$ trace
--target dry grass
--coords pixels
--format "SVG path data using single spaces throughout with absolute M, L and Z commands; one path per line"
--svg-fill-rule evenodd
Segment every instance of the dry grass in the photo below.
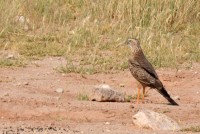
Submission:
M 196 132 L 200 132 L 200 126 L 191 126 L 191 127 L 180 130 L 183 131 L 187 131 Z
M 125 0 L 121 1 L 115 0 L 110 1 L 94 0 L 61 0 L 57 1 L 47 0 L 9 0 L 5 1 L 0 1 L 0 48 L 2 51 L 11 50 L 17 51 L 23 58 L 30 59 L 47 56 L 65 56 L 69 63 L 59 70 L 63 72 L 92 73 L 102 72 L 109 73 L 118 70 L 122 70 L 127 68 L 126 62 L 129 51 L 127 47 L 115 47 L 124 42 L 129 37 L 136 37 L 140 39 L 143 48 L 149 60 L 157 67 L 179 67 L 186 63 L 190 66 L 194 62 L 200 61 L 200 2 L 193 0 L 166 0 L 162 1 L 156 0 L 146 0 L 142 1 L 138 0 Z M 15 17 L 19 15 L 25 16 L 27 21 L 20 23 Z M 4 66 L 4 63 L 0 62 L 1 66 Z
M 0 58 L 0 67 L 3 67 L 7 66 L 7 67 L 11 66 L 24 67 L 26 64 L 26 62 L 21 59 L 15 59 L 17 60 L 13 59 Z

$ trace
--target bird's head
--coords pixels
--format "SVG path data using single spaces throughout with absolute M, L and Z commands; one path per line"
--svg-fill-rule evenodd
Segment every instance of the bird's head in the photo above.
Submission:
M 126 44 L 130 47 L 132 52 L 135 53 L 139 51 L 140 49 L 141 51 L 141 49 L 140 45 L 139 40 L 133 38 L 129 38 L 128 40 L 127 38 Z

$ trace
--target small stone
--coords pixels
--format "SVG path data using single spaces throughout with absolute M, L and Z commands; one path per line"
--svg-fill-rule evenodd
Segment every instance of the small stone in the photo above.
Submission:
M 172 97 L 176 100 L 180 100 L 180 98 L 181 97 L 177 96 Z
M 63 93 L 64 91 L 65 90 L 61 88 L 57 88 L 56 91 L 58 93 Z
M 29 85 L 29 82 L 24 82 L 24 85 Z
M 12 54 L 10 54 L 5 58 L 10 59 L 14 59 L 14 55 Z
M 9 93 L 7 93 L 2 96 L 9 96 Z
M 123 84 L 118 85 L 121 87 L 125 87 L 125 85 Z
M 198 90 L 196 93 L 199 94 Z
M 15 85 L 17 86 L 21 86 L 21 83 L 19 82 Z
M 110 132 L 110 130 L 108 129 L 105 130 L 108 132 Z
M 56 97 L 56 100 L 59 101 L 60 99 L 60 97 Z
M 105 122 L 105 125 L 110 125 L 110 122 Z
M 140 127 L 145 128 L 150 128 L 154 130 L 179 130 L 181 129 L 177 122 L 163 114 L 152 111 L 151 110 L 143 109 L 144 110 L 140 110 L 137 114 L 134 115 L 132 119 L 133 119 L 133 123 Z

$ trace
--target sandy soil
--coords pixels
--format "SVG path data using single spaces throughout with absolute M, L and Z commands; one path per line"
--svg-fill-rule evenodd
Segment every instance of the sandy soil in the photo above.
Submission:
M 172 106 L 158 93 L 154 90 L 148 90 L 148 95 L 145 99 L 145 103 L 140 103 L 137 107 L 133 101 L 134 108 L 130 107 L 131 103 L 101 102 L 81 101 L 77 99 L 78 94 L 89 94 L 91 90 L 96 85 L 104 83 L 108 84 L 120 92 L 124 92 L 128 95 L 132 95 L 137 92 L 135 82 L 128 69 L 114 74 L 97 74 L 93 75 L 65 74 L 58 73 L 55 68 L 65 64 L 65 59 L 56 57 L 53 58 L 46 58 L 40 61 L 36 61 L 24 68 L 0 68 L 0 133 L 50 133 L 70 133 L 99 134 L 104 133 L 115 134 L 146 133 L 192 133 L 190 132 L 177 132 L 155 131 L 148 129 L 143 129 L 138 127 L 133 124 L 131 118 L 138 110 L 144 108 L 153 110 L 157 112 L 164 113 L 178 122 L 183 127 L 187 127 L 200 125 L 200 64 L 194 64 L 192 69 L 188 70 L 180 70 L 178 71 L 170 69 L 161 69 L 157 70 L 160 78 L 163 82 L 169 93 L 173 96 L 179 96 L 181 100 L 176 100 L 181 106 Z M 58 93 L 54 91 L 58 88 L 64 88 L 64 93 Z M 124 87 L 120 87 L 123 83 Z

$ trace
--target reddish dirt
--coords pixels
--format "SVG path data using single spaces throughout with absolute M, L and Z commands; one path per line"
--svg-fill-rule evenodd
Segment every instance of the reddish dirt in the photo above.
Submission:
M 22 68 L 0 68 L 0 133 L 80 133 L 91 134 L 98 133 L 128 134 L 131 133 L 156 133 L 152 130 L 139 128 L 133 124 L 131 118 L 140 109 L 146 108 L 158 112 L 163 113 L 177 121 L 183 128 L 187 127 L 200 125 L 200 64 L 194 64 L 192 69 L 188 70 L 180 70 L 178 71 L 170 69 L 161 69 L 157 70 L 159 76 L 169 93 L 173 96 L 179 96 L 181 100 L 176 100 L 181 106 L 172 106 L 158 93 L 154 90 L 150 89 L 148 91 L 148 95 L 145 99 L 145 103 L 140 103 L 137 107 L 133 101 L 134 108 L 130 108 L 131 103 L 101 102 L 81 101 L 77 99 L 78 94 L 89 94 L 91 90 L 96 85 L 104 83 L 109 85 L 119 91 L 124 92 L 128 95 L 132 95 L 136 93 L 135 82 L 128 69 L 114 74 L 104 74 L 84 75 L 71 73 L 69 74 L 62 74 L 57 72 L 55 68 L 66 64 L 65 60 L 62 58 L 46 58 L 32 63 L 26 67 Z M 64 88 L 64 93 L 58 93 L 54 91 L 58 88 Z M 187 133 L 185 132 L 173 132 L 157 131 L 157 133 Z M 122 83 L 125 87 L 119 87 Z

